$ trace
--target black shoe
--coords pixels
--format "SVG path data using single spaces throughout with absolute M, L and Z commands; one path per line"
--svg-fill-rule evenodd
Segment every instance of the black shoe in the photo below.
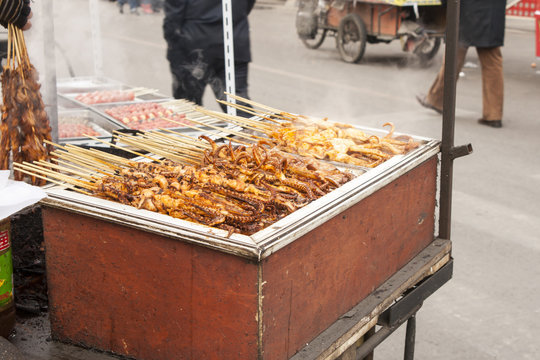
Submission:
M 123 4 L 118 3 L 119 9 L 119 13 L 122 14 L 124 13 L 123 8 Z
M 501 128 L 502 126 L 502 120 L 491 120 L 479 119 L 478 122 L 480 124 L 495 128 Z
M 424 96 L 417 95 L 416 97 L 417 101 L 424 107 L 433 110 L 439 114 L 442 114 L 442 109 L 439 109 L 427 102 L 426 97 Z

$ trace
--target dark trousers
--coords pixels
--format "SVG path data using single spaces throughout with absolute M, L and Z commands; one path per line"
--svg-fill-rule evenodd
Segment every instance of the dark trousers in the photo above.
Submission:
M 171 62 L 171 69 L 173 81 L 172 89 L 174 98 L 179 99 L 186 99 L 202 106 L 202 99 L 206 86 L 209 85 L 217 99 L 222 100 L 226 100 L 226 95 L 223 93 L 226 91 L 225 74 L 225 63 L 223 59 L 218 59 L 214 60 L 210 63 L 203 61 L 199 56 L 195 56 L 193 61 L 185 62 Z M 248 98 L 248 62 L 235 62 L 235 85 L 236 95 L 246 98 Z M 238 112 L 238 116 L 252 116 L 241 112 Z M 226 112 L 226 106 L 221 104 L 221 108 Z
M 500 46 L 491 48 L 476 48 L 481 67 L 482 77 L 482 97 L 483 101 L 482 118 L 486 120 L 502 120 L 504 88 L 503 79 L 503 60 Z M 444 81 L 444 63 L 440 70 L 426 97 L 426 101 L 430 104 L 439 109 L 443 109 Z M 457 73 L 459 74 L 463 66 L 468 48 L 466 47 L 458 46 L 457 53 Z

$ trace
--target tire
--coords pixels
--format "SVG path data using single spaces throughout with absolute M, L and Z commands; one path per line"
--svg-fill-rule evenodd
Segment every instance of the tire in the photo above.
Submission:
M 337 46 L 342 59 L 346 62 L 351 63 L 358 63 L 364 54 L 367 40 L 367 33 L 365 23 L 359 15 L 352 13 L 343 17 L 339 25 L 337 39 Z
M 435 57 L 439 50 L 441 42 L 441 37 L 430 37 L 426 40 L 426 44 L 421 46 L 415 51 L 415 55 L 419 58 L 421 64 L 426 64 Z
M 305 38 L 300 38 L 302 42 L 307 48 L 312 49 L 316 49 L 320 47 L 324 41 L 327 33 L 327 29 L 323 29 L 319 28 L 314 38 L 313 39 Z

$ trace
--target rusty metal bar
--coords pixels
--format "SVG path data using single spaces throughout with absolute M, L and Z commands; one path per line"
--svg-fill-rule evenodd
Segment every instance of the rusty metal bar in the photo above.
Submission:
M 446 23 L 446 42 L 444 84 L 443 117 L 441 155 L 440 213 L 439 220 L 439 237 L 446 239 L 450 239 L 451 225 L 452 181 L 453 171 L 453 159 L 451 153 L 454 146 L 455 109 L 456 97 L 457 65 L 456 57 L 457 51 L 459 28 L 459 16 L 460 0 L 448 0 L 446 14 L 447 18 Z
M 394 7 L 388 7 L 387 9 L 380 11 L 379 10 L 378 17 L 378 30 L 377 35 L 381 35 L 381 20 L 383 16 L 384 16 L 391 11 L 394 10 Z
M 405 345 L 404 354 L 404 360 L 413 360 L 414 358 L 415 339 L 416 333 L 416 313 L 408 319 L 406 329 Z

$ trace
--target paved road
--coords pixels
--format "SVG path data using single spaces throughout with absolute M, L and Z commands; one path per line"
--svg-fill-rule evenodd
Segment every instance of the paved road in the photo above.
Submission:
M 485 128 L 475 123 L 481 114 L 481 87 L 476 55 L 472 50 L 468 55 L 466 68 L 458 83 L 456 119 L 456 144 L 473 143 L 474 154 L 456 161 L 453 201 L 452 234 L 455 269 L 454 278 L 426 302 L 418 315 L 416 359 L 472 360 L 495 359 L 536 359 L 540 351 L 540 289 L 538 285 L 540 274 L 540 190 L 540 143 L 539 94 L 540 76 L 530 66 L 534 60 L 534 22 L 527 20 L 508 19 L 506 45 L 503 50 L 505 79 L 504 129 Z M 250 67 L 250 95 L 255 100 L 284 110 L 379 128 L 385 121 L 393 121 L 400 131 L 435 138 L 441 137 L 441 117 L 418 106 L 413 95 L 426 91 L 441 63 L 440 53 L 430 67 L 422 68 L 412 56 L 401 51 L 399 43 L 368 45 L 364 59 L 356 66 L 341 61 L 332 39 L 328 39 L 319 50 L 307 50 L 296 38 L 294 26 L 294 7 L 276 6 L 271 1 L 258 3 L 251 16 L 253 62 Z M 162 93 L 170 95 L 170 78 L 161 31 L 161 15 L 120 15 L 112 3 L 100 1 L 105 76 L 134 85 L 160 89 Z M 55 0 L 55 35 L 63 53 L 57 51 L 57 77 L 69 76 L 67 61 L 77 76 L 92 75 L 94 71 L 91 53 L 86 0 Z M 403 331 L 399 330 L 376 351 L 379 359 L 401 359 L 403 349 Z M 49 345 L 40 343 L 48 351 L 32 349 L 19 340 L 17 346 L 43 359 L 51 358 Z M 68 353 L 75 359 L 102 359 L 88 353 L 63 349 L 63 356 Z M 205 107 L 218 109 L 209 93 L 205 98 Z

